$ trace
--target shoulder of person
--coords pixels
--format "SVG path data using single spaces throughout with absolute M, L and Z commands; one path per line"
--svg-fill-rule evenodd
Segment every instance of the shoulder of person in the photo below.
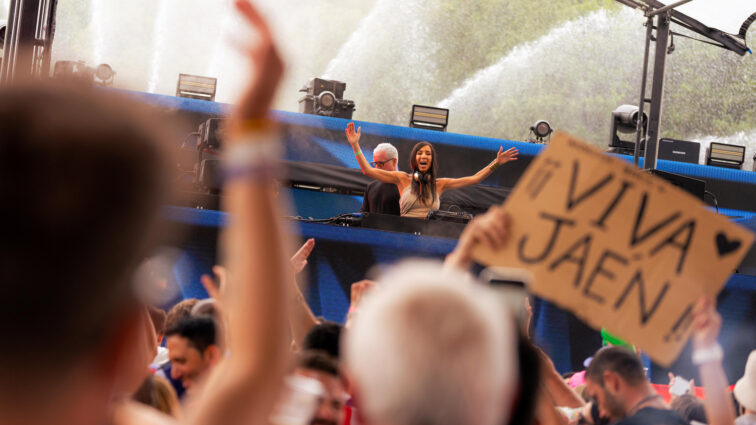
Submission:
M 619 421 L 615 424 L 630 425 L 689 425 L 687 421 L 675 411 L 670 409 L 664 409 L 653 407 L 644 407 L 634 414 Z
M 178 421 L 172 417 L 165 414 L 151 407 L 132 401 L 125 401 L 118 404 L 115 408 L 113 420 L 113 425 L 178 425 Z

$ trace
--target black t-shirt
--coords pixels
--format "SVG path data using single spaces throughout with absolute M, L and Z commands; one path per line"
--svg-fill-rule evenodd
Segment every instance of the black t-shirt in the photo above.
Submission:
M 399 198 L 400 198 L 398 189 L 395 184 L 385 183 L 378 181 L 372 181 L 366 188 L 362 207 L 362 211 L 374 213 L 400 215 Z
M 626 417 L 612 424 L 613 425 L 690 425 L 678 413 L 672 410 L 649 407 L 645 407 L 637 411 L 634 415 Z

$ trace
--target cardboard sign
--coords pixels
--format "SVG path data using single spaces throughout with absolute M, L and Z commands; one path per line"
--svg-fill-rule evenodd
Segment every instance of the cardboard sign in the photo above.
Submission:
M 751 246 L 754 234 L 710 210 L 695 198 L 661 179 L 657 178 L 564 133 L 557 133 L 549 146 L 533 161 L 505 203 L 505 208 L 511 217 L 510 240 L 505 248 L 495 252 L 481 246 L 474 255 L 481 264 L 525 268 L 534 274 L 531 292 L 572 312 L 594 328 L 606 327 L 609 332 L 644 349 L 658 364 L 669 365 L 677 358 L 691 331 L 693 306 L 703 293 L 715 297 Z

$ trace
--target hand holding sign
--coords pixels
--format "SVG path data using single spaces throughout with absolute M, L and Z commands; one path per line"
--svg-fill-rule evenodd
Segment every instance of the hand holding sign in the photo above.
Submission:
M 656 178 L 563 133 L 556 133 L 550 145 L 530 165 L 504 206 L 512 221 L 510 242 L 500 250 L 479 246 L 473 256 L 482 264 L 526 268 L 534 274 L 532 292 L 573 312 L 595 328 L 606 327 L 612 333 L 643 348 L 657 362 L 668 365 L 677 357 L 691 331 L 693 305 L 701 295 L 715 296 L 753 243 L 753 235 L 725 218 L 706 209 L 702 203 L 666 182 Z

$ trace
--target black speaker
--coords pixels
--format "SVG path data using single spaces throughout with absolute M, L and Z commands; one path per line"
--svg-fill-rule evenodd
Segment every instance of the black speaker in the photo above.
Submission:
M 199 128 L 199 139 L 198 150 L 208 149 L 217 150 L 221 149 L 222 134 L 222 128 L 225 123 L 225 119 L 217 118 L 210 118 L 203 123 Z
M 700 143 L 696 142 L 681 140 L 666 138 L 659 139 L 658 152 L 658 159 L 698 164 L 700 149 Z
M 703 180 L 697 179 L 682 175 L 668 172 L 661 171 L 657 169 L 650 169 L 648 172 L 661 178 L 667 181 L 673 185 L 686 191 L 698 199 L 703 200 L 705 195 L 706 187 L 706 182 Z

